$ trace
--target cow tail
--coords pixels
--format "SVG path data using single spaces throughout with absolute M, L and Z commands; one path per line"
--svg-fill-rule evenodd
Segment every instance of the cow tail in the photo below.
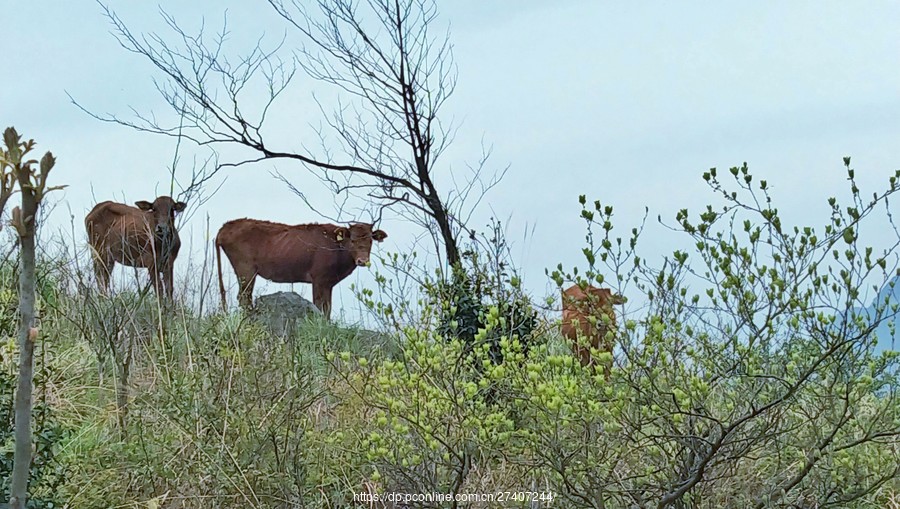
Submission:
M 215 240 L 216 257 L 217 263 L 218 277 L 221 301 L 223 312 L 227 313 L 226 293 L 224 285 L 222 269 L 221 258 L 221 245 L 217 236 Z

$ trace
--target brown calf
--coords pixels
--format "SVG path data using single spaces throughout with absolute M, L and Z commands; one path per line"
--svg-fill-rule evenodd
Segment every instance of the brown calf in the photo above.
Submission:
M 356 267 L 368 265 L 373 240 L 380 242 L 388 236 L 383 230 L 373 230 L 373 224 L 354 223 L 346 227 L 329 224 L 314 224 L 290 225 L 251 219 L 240 219 L 226 222 L 219 231 L 216 240 L 218 272 L 223 309 L 226 301 L 221 264 L 221 249 L 228 256 L 239 282 L 239 304 L 246 309 L 252 308 L 252 294 L 256 275 L 277 283 L 311 283 L 313 287 L 313 301 L 326 318 L 330 317 L 332 289 L 338 283 L 350 275 Z
M 109 288 L 110 276 L 116 262 L 124 265 L 148 269 L 153 287 L 158 296 L 164 294 L 171 300 L 173 296 L 173 266 L 181 245 L 179 236 L 174 223 L 176 214 L 186 208 L 185 202 L 178 202 L 167 196 L 160 196 L 152 202 L 140 201 L 135 203 L 136 207 L 110 201 L 97 204 L 84 219 L 93 256 L 95 276 L 102 291 L 107 292 Z
M 591 347 L 602 352 L 612 352 L 614 346 L 612 337 L 606 333 L 616 330 L 616 320 L 613 305 L 625 303 L 625 299 L 621 295 L 613 294 L 609 288 L 598 288 L 587 285 L 583 291 L 579 285 L 573 285 L 562 292 L 562 335 L 572 341 L 573 353 L 580 358 L 582 366 L 593 365 L 593 359 L 591 355 Z M 589 342 L 589 346 L 584 344 L 585 339 Z M 606 373 L 610 373 L 607 366 Z M 590 323 L 595 320 L 595 324 Z

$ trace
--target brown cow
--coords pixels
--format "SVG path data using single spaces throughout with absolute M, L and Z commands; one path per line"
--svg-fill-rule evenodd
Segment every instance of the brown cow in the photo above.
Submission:
M 616 321 L 613 305 L 625 303 L 625 298 L 617 294 L 613 294 L 609 288 L 598 288 L 588 285 L 584 290 L 578 285 L 573 285 L 562 292 L 562 335 L 572 341 L 573 353 L 579 357 L 583 366 L 593 365 L 593 359 L 591 355 L 591 347 L 602 352 L 612 352 L 613 348 L 612 336 L 606 333 L 616 330 Z M 592 318 L 596 320 L 592 326 Z M 608 366 L 606 370 L 608 376 L 609 370 Z M 589 347 L 585 342 L 589 341 Z
M 98 203 L 84 219 L 89 241 L 93 252 L 94 270 L 100 288 L 106 293 L 109 288 L 110 276 L 116 262 L 124 265 L 148 269 L 153 287 L 158 296 L 164 294 L 171 300 L 173 296 L 173 266 L 181 245 L 179 236 L 174 223 L 176 214 L 187 208 L 184 202 L 178 202 L 167 196 L 160 196 L 151 203 L 146 201 L 135 201 L 136 207 L 110 201 Z
M 221 250 L 225 251 L 239 280 L 239 304 L 247 310 L 252 306 L 252 294 L 256 275 L 277 283 L 311 283 L 313 287 L 313 302 L 322 312 L 326 318 L 330 317 L 331 299 L 333 287 L 352 273 L 356 267 L 368 265 L 373 240 L 382 241 L 388 236 L 383 230 L 373 230 L 373 224 L 353 223 L 346 227 L 329 224 L 313 224 L 289 225 L 251 219 L 240 219 L 226 222 L 219 231 L 216 240 L 218 270 L 223 309 L 226 301 L 221 264 Z

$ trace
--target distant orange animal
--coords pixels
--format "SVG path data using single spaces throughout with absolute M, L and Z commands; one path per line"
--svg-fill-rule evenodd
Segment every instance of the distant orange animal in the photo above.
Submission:
M 111 272 L 117 262 L 123 265 L 148 269 L 154 290 L 161 298 L 164 294 L 170 301 L 173 296 L 173 269 L 181 244 L 175 224 L 176 213 L 182 212 L 186 207 L 186 203 L 174 200 L 168 196 L 160 196 L 152 202 L 142 201 L 135 202 L 136 207 L 110 201 L 100 202 L 85 216 L 85 225 L 92 251 L 95 276 L 102 291 L 108 292 Z
M 239 304 L 246 309 L 252 307 L 252 294 L 256 275 L 273 282 L 288 283 L 312 283 L 313 302 L 326 318 L 330 317 L 332 290 L 335 285 L 350 275 L 356 267 L 368 265 L 373 241 L 383 241 L 388 235 L 382 230 L 373 230 L 373 225 L 366 223 L 352 223 L 347 227 L 330 224 L 311 224 L 289 225 L 251 219 L 240 219 L 226 222 L 219 231 L 216 240 L 217 262 L 222 304 L 225 308 L 226 296 L 222 274 L 221 251 L 225 252 L 234 269 L 239 282 Z
M 597 288 L 589 285 L 583 290 L 579 285 L 573 285 L 562 292 L 562 335 L 572 341 L 573 353 L 578 357 L 583 366 L 593 365 L 593 359 L 591 355 L 591 347 L 602 352 L 612 352 L 614 346 L 611 336 L 606 333 L 616 330 L 616 320 L 613 305 L 625 303 L 625 297 L 614 293 L 608 288 Z M 607 366 L 606 373 L 610 373 Z M 595 324 L 590 323 L 595 320 Z

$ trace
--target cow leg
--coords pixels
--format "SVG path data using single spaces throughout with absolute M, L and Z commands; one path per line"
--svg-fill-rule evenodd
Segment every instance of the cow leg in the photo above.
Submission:
M 109 293 L 110 278 L 111 270 L 114 265 L 114 262 L 110 263 L 106 260 L 104 260 L 99 257 L 94 257 L 93 262 L 95 277 L 101 293 L 105 294 Z
M 174 292 L 174 279 L 173 281 L 174 264 L 170 263 L 166 265 L 163 275 L 163 282 L 165 289 L 166 295 L 169 301 L 174 302 L 173 296 Z
M 150 275 L 151 281 L 154 291 L 158 298 L 162 299 L 163 295 L 162 280 L 161 274 L 156 267 L 149 267 L 148 270 Z
M 238 275 L 239 291 L 238 299 L 240 306 L 244 309 L 249 311 L 252 307 L 252 297 L 255 284 L 255 275 L 249 277 L 245 277 Z
M 325 318 L 330 320 L 332 293 L 333 286 L 329 286 L 324 284 L 319 284 L 313 283 L 313 301 L 315 305 L 322 313 Z

